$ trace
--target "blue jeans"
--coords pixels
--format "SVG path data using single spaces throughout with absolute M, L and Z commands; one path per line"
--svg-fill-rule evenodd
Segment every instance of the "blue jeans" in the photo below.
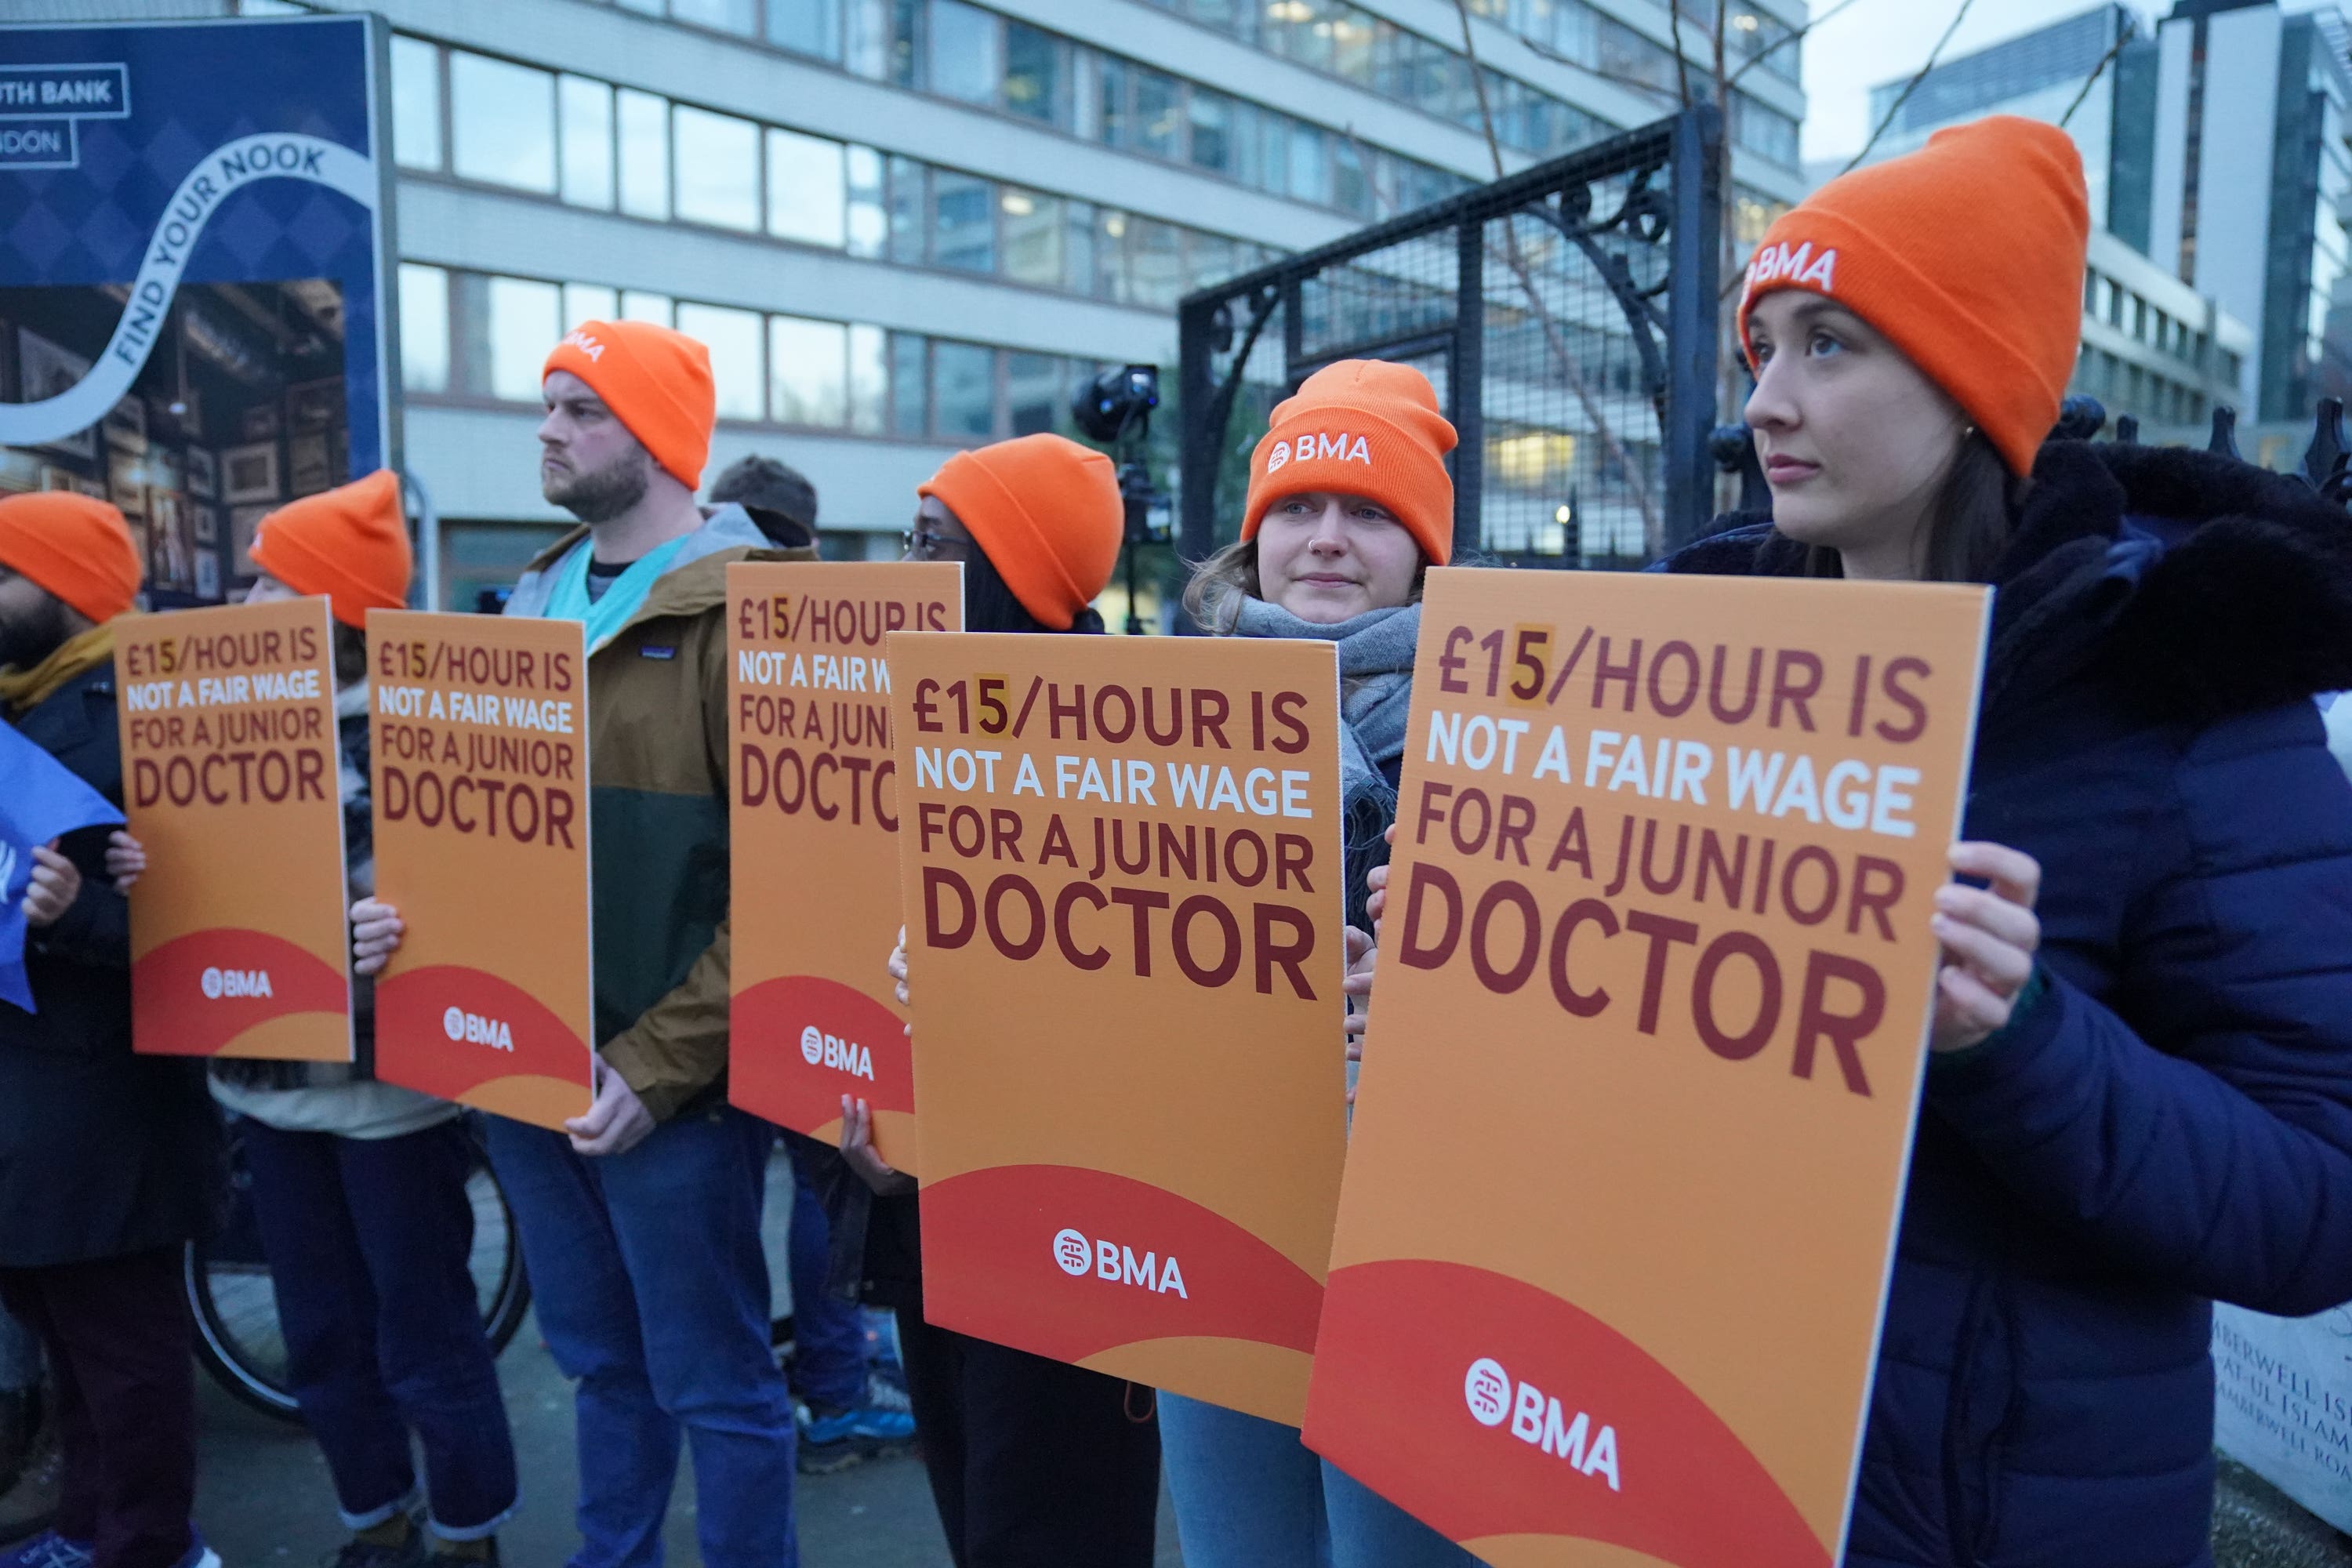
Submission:
M 590 1159 L 574 1154 L 563 1134 L 496 1117 L 488 1119 L 490 1155 L 518 1220 L 542 1332 L 560 1369 L 575 1382 L 582 1544 L 571 1568 L 657 1568 L 664 1559 L 661 1533 L 678 1463 L 681 1428 L 690 1442 L 697 1488 L 698 1534 L 703 1568 L 793 1568 L 798 1562 L 793 1503 L 795 1428 L 782 1376 L 770 1350 L 770 1293 L 760 1226 L 771 1126 L 724 1106 L 666 1121 L 628 1152 Z
M 1304 1447 L 1298 1429 L 1162 1391 L 1158 1401 L 1163 1454 L 1186 1568 L 1476 1568 L 1476 1559 Z
M 239 1123 L 258 1229 L 268 1263 L 287 1351 L 289 1384 L 329 1468 L 344 1524 L 355 1530 L 383 1522 L 410 1503 L 416 1488 L 408 1435 L 415 1430 L 423 1452 L 433 1527 L 446 1540 L 472 1540 L 491 1534 L 515 1510 L 517 1461 L 468 1264 L 474 1219 L 466 1187 L 472 1154 L 470 1133 L 456 1120 L 399 1137 L 366 1141 L 312 1131 L 283 1131 L 247 1117 Z
M 828 1290 L 831 1247 L 828 1216 L 814 1185 L 809 1156 L 801 1146 L 814 1142 L 788 1131 L 782 1135 L 794 1176 L 793 1204 L 790 1218 L 788 1263 L 793 1300 L 794 1341 L 793 1392 L 808 1404 L 838 1409 L 857 1405 L 864 1398 L 867 1376 L 866 1335 L 857 1305 Z

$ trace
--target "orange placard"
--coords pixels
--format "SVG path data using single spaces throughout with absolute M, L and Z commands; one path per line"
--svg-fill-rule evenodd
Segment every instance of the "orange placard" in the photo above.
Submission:
M 831 1142 L 838 1136 L 842 1095 L 864 1097 L 873 1108 L 877 1152 L 896 1169 L 918 1173 L 910 1049 L 885 964 L 901 922 L 897 843 L 899 792 L 889 741 L 889 671 L 883 641 L 893 630 L 957 631 L 962 624 L 961 564 L 951 563 L 740 563 L 728 567 L 730 769 L 732 885 L 739 892 L 731 916 L 730 1093 L 731 1102 L 782 1126 Z
M 889 639 L 902 803 L 901 852 L 923 1160 L 922 1234 L 926 1319 L 947 1328 L 1296 1425 L 1303 1406 L 1344 1144 L 1343 963 L 1336 654 L 1330 643 L 899 633 Z
M 142 1054 L 347 1062 L 352 1057 L 342 823 L 330 619 L 324 597 L 128 617 L 117 623 L 116 645 L 127 829 L 146 847 L 149 867 L 130 895 L 134 1049 Z
M 1306 1428 L 1308 1445 L 1489 1562 L 1507 1568 L 1662 1563 L 1683 1568 L 1824 1568 L 1840 1559 L 1916 1112 L 1937 952 L 1928 919 L 1960 815 L 1990 596 L 1981 587 L 1452 569 L 1430 573 L 1375 996 Z
M 383 1079 L 550 1129 L 588 1109 L 593 1059 L 587 716 L 583 627 L 574 621 L 379 610 L 369 614 L 373 684 L 373 818 L 378 897 L 400 911 L 406 934 L 376 986 L 376 1070 Z

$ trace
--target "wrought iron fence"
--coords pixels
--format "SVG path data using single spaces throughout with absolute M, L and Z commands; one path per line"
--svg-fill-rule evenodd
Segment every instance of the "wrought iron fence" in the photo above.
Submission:
M 1720 111 L 1705 105 L 1188 296 L 1180 305 L 1181 552 L 1196 561 L 1237 535 L 1249 456 L 1273 405 L 1317 369 L 1345 358 L 1376 357 L 1412 363 L 1428 374 L 1461 439 L 1453 459 L 1455 546 L 1520 563 L 1565 566 L 1634 565 L 1696 534 L 1710 514 L 1723 142 Z

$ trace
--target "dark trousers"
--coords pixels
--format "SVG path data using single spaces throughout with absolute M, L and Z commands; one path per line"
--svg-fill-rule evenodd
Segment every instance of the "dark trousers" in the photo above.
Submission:
M 191 1328 L 183 1293 L 180 1247 L 169 1246 L 102 1260 L 34 1268 L 0 1269 L 0 1303 L 40 1337 L 47 1352 L 58 1398 L 58 1426 L 65 1469 L 55 1529 L 68 1540 L 95 1544 L 95 1568 L 171 1568 L 189 1552 L 196 1467 Z
M 828 1289 L 831 1252 L 830 1220 L 814 1183 L 811 1151 L 822 1148 L 805 1136 L 787 1131 L 782 1135 L 794 1176 L 794 1194 L 788 1235 L 788 1266 L 793 1312 L 794 1353 L 792 1383 L 793 1394 L 814 1407 L 838 1409 L 858 1405 L 865 1398 L 867 1377 L 866 1334 L 859 1307 Z
M 1150 1568 L 1160 1487 L 1160 1441 L 1150 1389 L 926 1324 L 916 1310 L 898 1312 L 902 1357 L 928 1475 L 956 1568 Z
M 423 1453 L 432 1526 L 445 1539 L 469 1540 L 489 1534 L 514 1510 L 517 1461 L 469 1265 L 473 1215 L 466 1187 L 471 1157 L 470 1135 L 458 1121 L 385 1139 L 352 1139 L 324 1132 L 279 1131 L 247 1117 L 241 1126 L 255 1212 L 269 1262 L 294 1395 L 328 1465 L 344 1525 L 356 1530 L 383 1522 L 408 1505 L 417 1489 L 408 1434 L 414 1430 Z

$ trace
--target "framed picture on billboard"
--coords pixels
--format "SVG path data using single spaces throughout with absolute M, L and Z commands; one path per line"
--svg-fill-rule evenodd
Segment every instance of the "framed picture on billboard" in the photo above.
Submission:
M 288 442 L 289 489 L 292 495 L 300 496 L 317 493 L 332 486 L 329 437 L 325 430 L 313 430 L 290 436 Z
M 120 399 L 102 419 L 101 424 L 109 446 L 118 450 L 134 454 L 144 454 L 148 446 L 147 409 L 142 399 L 133 394 Z
M 241 415 L 240 432 L 242 438 L 249 442 L 266 439 L 277 436 L 280 427 L 279 410 L 275 403 L 249 405 Z
M 145 515 L 147 488 L 143 458 L 119 451 L 110 454 L 108 468 L 108 499 L 129 517 L 137 518 Z
M 220 480 L 223 499 L 232 504 L 278 501 L 282 494 L 278 444 L 274 440 L 262 440 L 225 449 L 221 454 Z
M 249 578 L 258 574 L 259 569 L 250 554 L 250 549 L 262 521 L 274 508 L 265 505 L 235 507 L 230 512 L 230 525 L 235 552 L 234 571 L 240 579 Z
M 18 378 L 25 402 L 38 402 L 68 393 L 89 374 L 93 361 L 64 347 L 29 328 L 18 329 Z M 37 444 L 60 453 L 85 459 L 96 458 L 98 447 L 95 426 Z
M 192 508 L 194 537 L 198 544 L 216 550 L 221 535 L 219 508 L 208 505 L 197 505 Z
M 324 430 L 341 422 L 343 400 L 343 389 L 340 379 L 323 379 L 291 384 L 287 391 L 288 426 L 293 431 Z
M 185 461 L 188 492 L 199 500 L 213 500 L 217 496 L 215 457 L 210 448 L 192 447 L 186 449 Z
M 208 601 L 219 601 L 223 596 L 219 557 L 216 550 L 205 549 L 197 552 L 194 559 L 195 579 L 195 593 L 199 598 Z

